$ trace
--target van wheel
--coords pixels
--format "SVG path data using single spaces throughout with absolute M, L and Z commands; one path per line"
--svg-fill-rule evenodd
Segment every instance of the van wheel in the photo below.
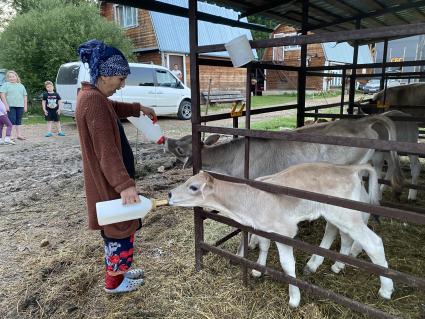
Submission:
M 191 102 L 186 100 L 185 100 L 183 101 L 182 101 L 179 107 L 178 114 L 177 112 L 177 117 L 181 120 L 187 120 L 191 119 L 192 112 L 191 109 Z

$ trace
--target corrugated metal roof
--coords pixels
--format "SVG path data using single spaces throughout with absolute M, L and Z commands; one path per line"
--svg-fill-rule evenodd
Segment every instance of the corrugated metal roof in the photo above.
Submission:
M 157 38 L 159 50 L 165 52 L 182 53 L 189 54 L 189 27 L 188 18 L 155 12 L 150 12 L 153 25 Z M 241 35 L 245 35 L 252 41 L 252 36 L 249 30 L 201 21 L 198 23 L 198 37 L 199 45 L 221 44 L 226 43 L 235 38 Z M 238 12 L 202 2 L 198 2 L 198 11 L 211 14 L 218 16 L 236 20 L 238 19 Z M 161 0 L 161 2 L 187 8 L 188 4 L 186 0 Z M 228 52 L 216 52 L 208 54 L 223 57 L 229 57 Z M 247 23 L 246 18 L 239 20 Z M 255 58 L 257 56 L 256 51 L 253 50 Z
M 341 43 L 331 42 L 321 44 L 324 50 L 325 56 L 327 61 L 334 62 L 347 63 L 351 64 L 354 50 L 353 47 L 346 42 Z M 373 63 L 373 59 L 370 51 L 368 45 L 359 46 L 358 57 L 357 63 L 360 64 L 369 63 Z
M 371 28 L 394 25 L 400 25 L 423 22 L 425 18 L 425 0 L 411 0 L 407 1 L 393 0 L 366 0 L 362 1 L 356 0 L 310 0 L 309 13 L 309 23 L 311 28 L 314 32 L 351 30 L 355 28 L 355 24 L 356 18 L 361 17 L 361 28 Z M 270 1 L 264 0 L 215 0 L 216 4 L 241 11 L 243 13 L 248 12 L 275 19 L 277 23 L 293 26 L 299 30 L 301 26 L 302 16 L 302 0 L 283 1 L 275 6 L 270 6 Z

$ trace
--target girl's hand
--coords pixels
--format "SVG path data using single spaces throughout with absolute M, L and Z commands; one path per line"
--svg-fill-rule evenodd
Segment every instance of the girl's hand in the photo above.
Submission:
M 24 106 L 24 112 L 26 113 L 28 111 L 27 106 Z
M 158 120 L 155 112 L 152 108 L 143 106 L 141 106 L 140 109 L 144 115 L 148 116 L 154 123 Z
M 44 110 L 44 111 L 45 116 L 49 115 L 48 114 L 47 110 Z
M 139 203 L 140 201 L 140 199 L 137 192 L 136 187 L 129 187 L 121 192 L 120 194 L 122 201 L 123 205 Z
M 60 115 L 60 109 L 58 109 L 57 112 L 58 115 Z

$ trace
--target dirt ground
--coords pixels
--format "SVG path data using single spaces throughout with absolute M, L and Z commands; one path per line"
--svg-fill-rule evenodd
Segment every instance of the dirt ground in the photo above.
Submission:
M 5 318 L 292 318 L 361 318 L 345 308 L 327 301 L 310 298 L 303 293 L 301 307 L 291 311 L 287 305 L 287 286 L 274 282 L 270 278 L 258 280 L 247 288 L 242 285 L 240 269 L 218 256 L 205 256 L 205 269 L 197 274 L 194 270 L 193 228 L 193 215 L 191 210 L 171 207 L 162 208 L 147 215 L 142 230 L 136 237 L 136 265 L 146 270 L 146 285 L 135 293 L 119 296 L 106 296 L 102 290 L 103 254 L 102 241 L 99 233 L 87 230 L 81 158 L 75 124 L 66 124 L 63 129 L 67 136 L 44 138 L 45 125 L 24 126 L 24 133 L 28 139 L 13 146 L 0 146 L 0 237 L 1 253 L 0 274 L 0 317 Z M 126 123 L 125 128 L 137 159 L 137 186 L 146 197 L 165 198 L 169 190 L 182 182 L 192 174 L 190 169 L 183 170 L 170 154 L 164 153 L 162 147 L 145 141 L 130 124 Z M 364 281 L 373 283 L 367 289 L 365 301 L 397 315 L 402 315 L 405 311 L 397 305 L 404 302 L 408 308 L 416 306 L 415 314 L 425 313 L 424 295 L 406 287 L 394 297 L 404 299 L 390 306 L 377 297 L 378 281 L 376 276 L 363 273 Z M 159 123 L 169 137 L 179 137 L 190 133 L 190 122 L 163 117 Z M 339 277 L 329 273 L 329 264 L 316 275 L 326 277 L 330 283 L 349 282 L 361 274 L 354 268 Z M 206 240 L 215 240 L 217 231 L 223 235 L 231 229 L 207 221 L 211 231 L 206 233 Z M 417 252 L 419 268 L 410 272 L 423 275 L 424 267 L 424 252 Z M 423 245 L 423 229 L 413 228 L 408 231 Z M 232 251 L 237 246 L 236 239 L 224 245 Z M 356 285 L 347 293 L 356 295 Z M 270 262 L 279 270 L 277 259 Z M 227 125 L 231 121 L 223 121 L 218 125 Z M 157 171 L 159 167 L 164 167 L 164 172 Z

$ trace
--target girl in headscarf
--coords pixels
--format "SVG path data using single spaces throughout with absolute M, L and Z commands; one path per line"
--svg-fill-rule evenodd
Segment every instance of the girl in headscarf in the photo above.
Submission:
M 138 103 L 125 103 L 113 101 L 107 98 L 125 85 L 125 80 L 130 71 L 129 65 L 125 57 L 118 49 L 106 45 L 102 42 L 97 40 L 91 40 L 79 46 L 78 53 L 81 61 L 88 64 L 90 70 L 91 82 L 82 82 L 82 88 L 77 98 L 76 119 L 81 147 L 83 162 L 89 229 L 100 230 L 104 240 L 105 258 L 105 292 L 110 293 L 130 292 L 143 285 L 143 269 L 132 269 L 134 233 L 142 226 L 140 220 L 134 220 L 103 226 L 99 226 L 97 219 L 95 206 L 96 202 L 116 199 L 121 197 L 123 204 L 130 204 L 140 202 L 135 185 L 135 171 L 133 154 L 119 118 L 134 116 L 138 117 L 142 113 L 156 119 L 153 109 L 143 106 Z

